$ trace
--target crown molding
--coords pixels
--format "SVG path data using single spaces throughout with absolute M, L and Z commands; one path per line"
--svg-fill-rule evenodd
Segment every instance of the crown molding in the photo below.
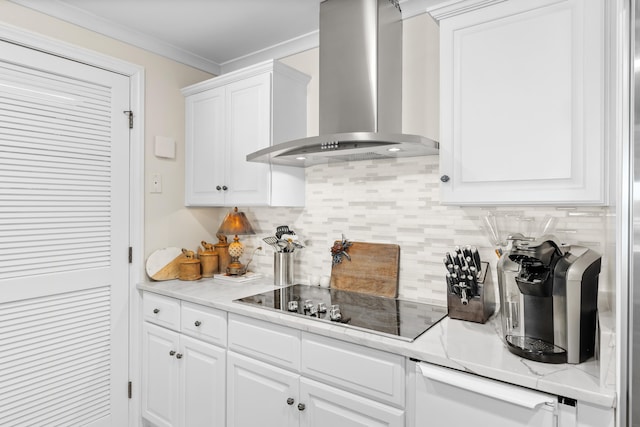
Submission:
M 81 27 L 151 52 L 189 66 L 217 75 L 232 71 L 270 59 L 279 59 L 318 47 L 319 43 L 319 37 L 318 30 L 297 37 L 223 63 L 218 63 L 202 57 L 158 39 L 136 31 L 57 0 L 8 0 L 8 1 Z M 427 12 L 427 5 L 435 0 L 401 0 L 402 18 L 407 19 Z
M 219 64 L 155 38 L 119 25 L 115 23 L 56 0 L 41 1 L 37 0 L 8 0 L 14 3 L 34 10 L 81 27 L 157 54 L 204 71 L 214 74 L 220 74 L 221 68 Z
M 264 61 L 271 59 L 279 59 L 318 47 L 319 45 L 319 31 L 317 30 L 301 36 L 266 48 L 238 58 L 225 62 L 221 64 L 222 74 L 239 69 Z
M 503 2 L 508 0 L 427 0 L 428 4 L 425 11 L 430 14 L 434 19 L 438 21 L 471 11 L 477 9 L 483 8 L 494 4 Z

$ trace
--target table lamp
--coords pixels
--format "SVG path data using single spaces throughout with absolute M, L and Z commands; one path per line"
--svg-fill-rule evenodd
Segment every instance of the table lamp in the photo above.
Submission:
M 238 212 L 238 208 L 236 206 L 233 211 L 227 214 L 224 219 L 217 232 L 217 234 L 234 235 L 234 241 L 229 245 L 228 250 L 231 260 L 230 264 L 227 266 L 226 273 L 230 275 L 241 275 L 245 273 L 246 267 L 238 261 L 244 252 L 244 246 L 239 241 L 238 235 L 251 235 L 255 233 L 244 213 Z

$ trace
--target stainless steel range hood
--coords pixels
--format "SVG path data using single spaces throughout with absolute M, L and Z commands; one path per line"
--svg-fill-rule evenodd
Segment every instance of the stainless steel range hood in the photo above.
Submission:
M 325 0 L 320 4 L 319 47 L 319 136 L 309 137 L 277 144 L 247 155 L 248 161 L 303 167 L 330 162 L 430 155 L 438 153 L 438 143 L 422 136 L 402 134 L 402 22 L 401 13 L 397 0 Z

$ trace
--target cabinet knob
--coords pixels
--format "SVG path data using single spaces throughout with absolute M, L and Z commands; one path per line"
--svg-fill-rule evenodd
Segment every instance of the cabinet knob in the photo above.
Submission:
M 301 411 L 305 410 L 306 407 L 305 404 L 301 403 L 299 403 L 297 407 L 299 411 Z
M 227 189 L 229 188 L 225 185 L 222 186 L 223 191 L 229 190 Z
M 153 311 L 154 314 L 157 314 L 161 311 L 157 308 L 155 308 Z
M 222 188 L 222 187 L 218 185 L 217 187 L 216 185 L 216 190 L 220 191 Z
M 201 325 L 201 322 L 199 321 L 195 321 L 194 324 L 197 328 L 198 327 Z
M 289 397 L 286 402 L 289 405 L 293 405 L 295 401 L 294 400 L 293 398 Z
M 184 356 L 180 353 L 178 353 L 174 356 L 178 359 L 180 359 Z
M 169 353 L 170 356 L 174 356 L 176 353 L 176 351 L 171 350 Z
M 451 178 L 447 175 L 442 175 L 440 178 L 441 182 L 445 183 L 449 181 L 450 179 Z

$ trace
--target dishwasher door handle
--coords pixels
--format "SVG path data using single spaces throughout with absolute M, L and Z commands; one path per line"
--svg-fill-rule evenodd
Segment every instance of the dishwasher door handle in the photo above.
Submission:
M 493 398 L 519 406 L 532 409 L 544 404 L 555 406 L 556 400 L 555 396 L 527 389 L 520 386 L 511 385 L 494 380 L 482 378 L 472 374 L 456 371 L 452 369 L 435 366 L 425 363 L 417 362 L 417 373 L 428 379 L 459 388 L 475 393 Z

